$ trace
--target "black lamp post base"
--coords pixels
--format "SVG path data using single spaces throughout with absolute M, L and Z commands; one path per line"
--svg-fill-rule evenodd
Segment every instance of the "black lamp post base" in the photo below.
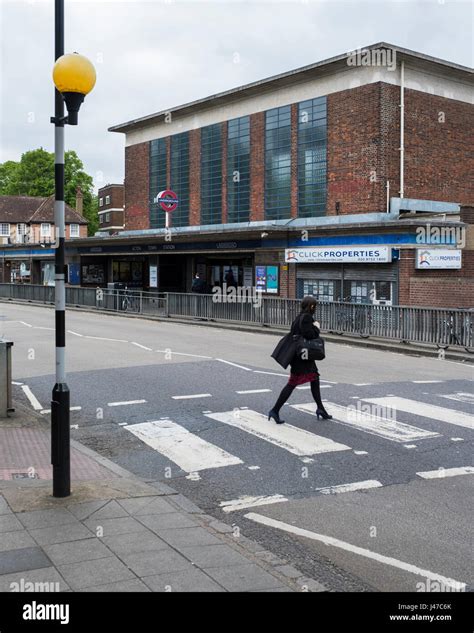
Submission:
M 70 495 L 70 394 L 69 389 L 66 383 L 56 383 L 52 392 L 51 412 L 52 434 L 52 445 L 51 462 L 53 466 L 53 497 L 65 497 Z

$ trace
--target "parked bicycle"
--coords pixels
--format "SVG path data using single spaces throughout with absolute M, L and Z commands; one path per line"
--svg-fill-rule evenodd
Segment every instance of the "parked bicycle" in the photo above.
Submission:
M 140 297 L 135 294 L 134 291 L 129 290 L 127 286 L 126 286 L 123 292 L 123 296 L 121 304 L 121 308 L 124 312 L 129 310 L 135 312 L 140 312 Z
M 468 353 L 474 353 L 473 322 L 473 317 L 468 315 L 464 317 L 460 323 L 457 323 L 453 315 L 442 321 L 444 331 L 442 339 L 443 342 L 437 342 L 436 344 L 438 349 L 447 349 L 452 345 L 462 346 Z

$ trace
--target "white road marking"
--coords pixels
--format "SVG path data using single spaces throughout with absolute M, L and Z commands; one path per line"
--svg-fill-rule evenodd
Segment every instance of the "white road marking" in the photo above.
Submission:
M 12 382 L 13 385 L 17 385 L 20 386 L 24 384 L 24 383 L 13 381 Z
M 413 380 L 412 383 L 417 384 L 427 384 L 442 383 L 446 381 L 441 380 Z
M 193 354 L 176 352 L 169 349 L 165 349 L 167 350 L 154 350 L 158 353 L 172 354 L 171 355 L 171 356 L 176 355 L 193 357 L 197 358 L 212 359 L 212 357 L 208 356 Z
M 146 403 L 147 402 L 144 398 L 139 400 L 125 401 L 121 401 L 108 403 L 109 408 L 110 407 L 121 406 L 126 406 L 130 405 Z
M 454 394 L 452 394 L 442 395 L 441 397 L 452 400 L 461 402 L 465 402 L 469 404 L 473 404 L 474 402 L 474 393 L 458 392 Z
M 399 397 L 386 397 L 382 398 L 365 399 L 364 401 L 390 407 L 398 411 L 404 411 L 424 417 L 433 419 L 463 427 L 473 429 L 474 427 L 474 416 L 458 411 L 405 398 Z
M 74 331 L 68 330 L 66 331 L 71 334 L 79 337 L 83 337 L 83 335 Z
M 314 459 L 309 457 L 302 457 L 301 460 L 304 463 L 314 463 Z
M 474 474 L 474 467 L 471 467 L 461 467 L 444 469 L 442 467 L 436 470 L 431 471 L 417 472 L 416 474 L 421 477 L 425 479 L 441 479 L 447 477 L 457 476 L 470 474 Z
M 170 420 L 160 420 L 126 426 L 127 429 L 145 443 L 174 462 L 183 470 L 189 473 L 208 469 L 240 464 L 244 463 L 239 458 L 210 443 Z
M 310 389 L 310 385 L 303 385 L 301 386 L 297 386 L 296 389 L 301 390 L 308 390 Z
M 30 324 L 26 322 L 22 321 L 17 321 L 20 323 L 28 327 L 32 328 L 33 326 Z
M 70 425 L 70 428 L 76 430 L 79 428 L 79 425 L 77 424 L 73 425 Z
M 125 422 L 121 422 L 123 423 L 118 423 L 119 426 L 126 426 L 129 424 Z
M 197 481 L 201 480 L 201 476 L 196 472 L 190 472 L 185 478 L 193 481 Z
M 179 395 L 181 396 L 172 396 L 173 399 L 179 399 L 177 400 L 184 399 L 202 398 L 207 397 L 212 397 L 212 394 L 207 393 L 203 393 L 204 394 Z
M 33 325 L 33 329 L 39 329 L 44 330 L 55 331 L 55 329 L 50 327 L 34 326 Z
M 449 439 L 451 439 L 451 441 L 464 441 L 464 438 L 454 437 L 453 437 Z
M 354 383 L 354 386 L 369 386 L 373 385 L 373 383 Z
M 364 412 L 354 408 L 353 409 L 333 403 L 326 403 L 330 413 L 333 415 L 333 420 L 359 430 L 382 437 L 389 440 L 399 442 L 404 442 L 439 436 L 440 434 L 422 429 L 390 419 Z M 316 416 L 316 407 L 314 402 L 311 403 L 290 405 L 296 409 Z
M 324 494 L 336 494 L 355 491 L 365 489 L 375 488 L 382 487 L 382 485 L 379 481 L 375 480 L 365 480 L 367 481 L 353 482 L 353 483 L 337 485 L 328 487 L 319 488 L 315 489 Z
M 369 453 L 366 451 L 361 451 L 353 450 L 354 454 L 359 455 L 366 455 Z
M 268 496 L 258 496 L 254 497 L 250 496 L 244 496 L 234 500 L 228 501 L 224 501 L 219 504 L 223 511 L 227 513 L 253 507 L 289 501 L 287 498 L 279 494 Z
M 251 470 L 256 470 L 260 469 L 260 466 L 249 466 L 248 469 Z
M 131 342 L 131 344 L 143 349 L 147 350 L 148 351 L 153 351 L 152 348 L 148 347 L 147 347 L 136 342 Z
M 256 373 L 270 375 L 278 376 L 282 377 L 289 378 L 289 375 L 287 374 L 278 373 L 266 371 L 257 370 L 253 370 L 255 374 Z
M 93 336 L 85 335 L 85 338 L 97 340 L 109 341 L 114 342 L 119 342 L 128 343 L 129 341 L 121 339 L 110 338 L 104 337 L 97 337 Z
M 407 444 L 403 446 L 406 448 L 409 449 L 417 448 L 417 445 L 415 444 Z
M 266 416 L 252 410 L 231 411 L 209 414 L 205 416 L 220 422 L 238 428 L 291 453 L 300 456 L 307 456 L 322 453 L 345 450 L 351 450 L 348 446 L 337 443 L 329 439 L 288 424 L 277 425 L 272 421 L 268 421 Z
M 27 385 L 23 385 L 22 388 L 26 396 L 35 410 L 39 411 L 43 410 L 43 407 Z
M 245 515 L 245 518 L 267 526 L 282 530 L 293 534 L 321 542 L 328 546 L 332 546 L 373 560 L 402 570 L 411 573 L 433 580 L 440 581 L 444 584 L 458 588 L 465 589 L 466 584 L 419 567 L 372 551 L 329 536 L 324 535 L 313 532 L 252 512 Z
M 247 371 L 252 371 L 251 369 L 235 363 L 223 359 L 217 358 L 215 360 L 244 370 Z
M 253 390 L 248 390 L 236 391 L 236 393 L 240 394 L 244 394 L 263 393 L 267 393 L 273 391 L 270 389 L 257 389 Z
M 73 411 L 80 410 L 83 408 L 80 406 L 76 406 L 74 407 L 70 407 L 70 411 Z M 40 411 L 41 414 L 47 414 L 51 413 L 51 409 L 45 409 Z

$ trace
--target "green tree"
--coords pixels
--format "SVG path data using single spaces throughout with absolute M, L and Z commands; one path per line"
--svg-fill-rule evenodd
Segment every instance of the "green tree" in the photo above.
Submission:
M 0 195 L 15 195 L 47 197 L 54 194 L 54 154 L 40 148 L 23 153 L 19 162 L 8 161 L 0 165 Z M 65 202 L 75 209 L 77 188 L 80 187 L 83 194 L 83 211 L 85 219 L 89 222 L 88 227 L 88 234 L 93 235 L 98 228 L 97 198 L 93 193 L 93 178 L 85 172 L 83 164 L 74 150 L 65 152 Z

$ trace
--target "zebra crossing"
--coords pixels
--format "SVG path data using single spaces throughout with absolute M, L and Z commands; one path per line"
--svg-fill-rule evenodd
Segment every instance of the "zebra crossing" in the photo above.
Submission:
M 400 396 L 390 395 L 382 397 L 360 399 L 356 407 L 352 404 L 345 406 L 336 402 L 325 402 L 325 406 L 333 416 L 332 420 L 307 428 L 308 415 L 314 420 L 316 407 L 314 402 L 289 404 L 286 418 L 290 409 L 301 415 L 278 426 L 261 411 L 246 407 L 236 407 L 231 410 L 218 411 L 206 410 L 201 413 L 202 421 L 212 423 L 203 427 L 199 422 L 189 429 L 189 419 L 181 421 L 177 417 L 133 423 L 120 427 L 132 434 L 149 447 L 175 464 L 188 475 L 216 469 L 222 471 L 230 467 L 243 467 L 247 470 L 258 472 L 260 467 L 249 460 L 242 449 L 250 446 L 260 455 L 269 451 L 283 451 L 287 459 L 297 459 L 300 464 L 317 464 L 325 456 L 341 456 L 337 464 L 343 463 L 344 455 L 352 455 L 352 459 L 363 459 L 371 453 L 370 435 L 380 441 L 378 446 L 396 447 L 403 444 L 405 448 L 416 449 L 428 441 L 459 442 L 470 439 L 468 431 L 474 429 L 474 416 L 466 412 Z M 329 494 L 383 486 L 376 478 L 349 483 L 341 471 L 341 482 L 335 485 L 318 487 L 312 491 Z M 228 440 L 225 449 L 219 445 L 224 430 L 239 433 L 239 440 L 232 444 L 230 452 Z M 236 500 L 225 502 L 225 512 L 241 508 L 247 504 L 245 495 Z M 249 498 L 248 504 L 264 505 L 267 496 L 253 496 Z M 465 430 L 464 437 L 450 437 L 453 424 Z M 462 464 L 463 474 L 471 474 L 470 465 Z M 347 428 L 346 440 L 340 441 L 345 432 Z M 280 502 L 282 497 L 278 494 L 274 497 Z M 414 466 L 414 474 L 421 476 Z

